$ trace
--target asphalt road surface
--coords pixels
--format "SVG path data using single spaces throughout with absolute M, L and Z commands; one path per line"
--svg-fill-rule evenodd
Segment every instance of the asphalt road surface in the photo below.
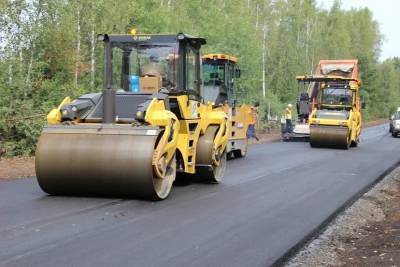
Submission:
M 363 130 L 360 147 L 348 150 L 322 149 L 311 149 L 308 143 L 286 143 L 280 142 L 251 146 L 247 158 L 229 161 L 225 179 L 221 185 L 191 184 L 176 186 L 168 199 L 160 202 L 114 199 L 63 197 L 48 196 L 40 190 L 35 179 L 25 179 L 0 183 L 0 266 L 268 266 L 280 259 L 286 252 L 301 241 L 350 199 L 400 160 L 400 140 L 389 136 L 387 124 Z

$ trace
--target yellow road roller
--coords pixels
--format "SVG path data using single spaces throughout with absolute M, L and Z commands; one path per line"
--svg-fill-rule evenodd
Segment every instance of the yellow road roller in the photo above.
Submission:
M 231 124 L 226 114 L 203 102 L 201 84 L 202 79 L 200 50 L 206 39 L 180 33 L 155 35 L 141 34 L 115 35 L 102 34 L 98 36 L 98 41 L 104 45 L 104 79 L 102 92 L 86 94 L 76 99 L 65 98 L 60 105 L 48 114 L 47 123 L 42 132 L 37 145 L 35 162 L 37 179 L 40 186 L 46 193 L 58 195 L 89 195 L 128 198 L 165 199 L 169 194 L 177 173 L 190 174 L 201 180 L 218 184 L 224 176 L 226 165 L 226 152 Z
M 249 125 L 256 124 L 255 107 L 248 104 L 244 104 L 238 105 L 235 92 L 235 79 L 240 77 L 240 69 L 238 66 L 238 60 L 236 57 L 225 54 L 215 54 L 207 54 L 202 57 L 204 86 L 203 87 L 203 97 L 206 102 L 211 102 L 216 109 L 224 111 L 227 114 L 231 121 L 231 134 L 228 141 L 227 150 L 228 159 L 246 157 L 248 143 L 247 132 Z
M 357 79 L 338 76 L 300 76 L 296 78 L 301 81 L 310 82 L 318 92 L 313 102 L 313 108 L 309 117 L 310 133 L 310 145 L 313 147 L 326 147 L 347 149 L 351 146 L 357 146 L 359 142 L 359 138 L 361 131 L 362 120 L 361 117 L 361 103 L 359 95 L 359 89 L 360 83 Z

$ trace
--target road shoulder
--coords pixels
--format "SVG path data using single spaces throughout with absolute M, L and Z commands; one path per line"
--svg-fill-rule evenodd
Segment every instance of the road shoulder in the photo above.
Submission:
M 311 241 L 290 260 L 286 266 L 290 267 L 297 266 L 400 266 L 400 167 L 392 172 L 334 220 L 329 225 L 323 233 Z

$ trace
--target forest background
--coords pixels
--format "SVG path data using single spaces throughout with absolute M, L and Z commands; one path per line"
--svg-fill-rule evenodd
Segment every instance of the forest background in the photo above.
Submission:
M 137 0 L 133 1 L 119 0 L 0 0 L 0 156 L 28 155 L 34 152 L 37 138 L 45 122 L 45 114 L 66 96 L 76 97 L 86 92 L 102 90 L 102 45 L 96 45 L 96 35 L 100 33 L 127 33 L 132 28 L 136 28 L 142 33 L 172 33 L 183 32 L 204 37 L 209 41 L 202 53 L 213 52 L 227 53 L 238 56 L 242 75 L 237 87 L 237 99 L 242 103 L 260 101 L 260 118 L 265 119 L 269 110 L 272 115 L 279 115 L 286 104 L 295 102 L 299 89 L 294 77 L 313 72 L 319 59 L 358 59 L 362 86 L 362 95 L 366 104 L 363 116 L 364 120 L 386 117 L 400 104 L 400 58 L 392 58 L 379 62 L 380 49 L 383 38 L 378 24 L 373 18 L 372 12 L 368 8 L 345 10 L 337 0 L 329 10 L 320 8 L 315 0 Z

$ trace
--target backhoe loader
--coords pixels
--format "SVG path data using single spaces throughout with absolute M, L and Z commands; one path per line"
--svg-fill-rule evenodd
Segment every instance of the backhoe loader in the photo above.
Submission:
M 211 183 L 219 183 L 223 178 L 226 166 L 226 152 L 230 129 L 230 122 L 227 115 L 202 101 L 201 78 L 202 80 L 200 50 L 207 40 L 181 33 L 155 35 L 135 34 L 113 35 L 103 34 L 98 36 L 98 41 L 104 44 L 104 80 L 102 92 L 86 94 L 74 100 L 66 97 L 59 106 L 51 111 L 46 118 L 48 122 L 42 132 L 37 145 L 36 156 L 36 174 L 39 185 L 46 193 L 58 195 L 85 195 L 108 196 L 126 198 L 165 199 L 170 192 L 177 173 L 189 174 Z

